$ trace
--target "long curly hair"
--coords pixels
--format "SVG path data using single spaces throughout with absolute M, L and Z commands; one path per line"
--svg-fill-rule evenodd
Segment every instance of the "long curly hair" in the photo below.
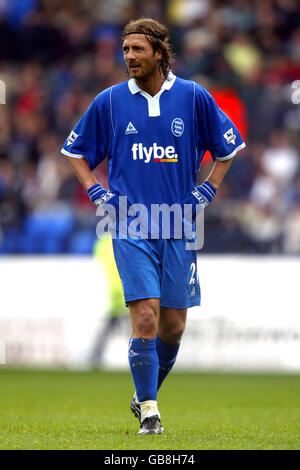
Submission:
M 122 38 L 122 44 L 128 34 L 145 34 L 145 36 L 152 46 L 154 52 L 161 49 L 162 55 L 162 59 L 160 65 L 161 70 L 165 78 L 166 78 L 169 72 L 174 61 L 174 57 L 169 40 L 169 31 L 166 27 L 155 20 L 148 18 L 144 18 L 136 20 L 131 20 L 124 28 Z

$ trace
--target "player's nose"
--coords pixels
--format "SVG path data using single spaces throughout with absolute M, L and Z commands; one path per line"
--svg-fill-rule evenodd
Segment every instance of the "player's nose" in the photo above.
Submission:
M 135 55 L 134 50 L 129 48 L 126 53 L 125 56 L 126 60 L 130 60 L 135 59 Z

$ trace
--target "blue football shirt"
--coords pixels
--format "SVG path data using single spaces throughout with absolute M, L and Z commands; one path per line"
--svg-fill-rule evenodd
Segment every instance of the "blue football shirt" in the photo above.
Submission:
M 108 179 L 110 191 L 119 195 L 126 195 L 130 204 L 143 204 L 150 212 L 152 204 L 165 205 L 181 204 L 194 187 L 204 153 L 209 150 L 214 160 L 224 161 L 233 157 L 245 145 L 235 125 L 219 107 L 208 91 L 197 83 L 177 77 L 170 72 L 160 91 L 153 97 L 139 88 L 134 79 L 112 86 L 96 96 L 85 113 L 68 136 L 61 151 L 65 155 L 75 158 L 85 158 L 92 170 L 108 156 Z M 150 232 L 155 237 L 160 235 L 161 229 L 159 225 Z M 175 234 L 171 226 L 171 238 Z

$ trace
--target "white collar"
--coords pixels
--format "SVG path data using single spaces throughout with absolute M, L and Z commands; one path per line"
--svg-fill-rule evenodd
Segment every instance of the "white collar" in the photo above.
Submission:
M 174 83 L 176 79 L 176 77 L 170 70 L 167 77 L 163 83 L 159 92 L 157 93 L 161 93 L 164 90 L 170 90 Z M 128 82 L 128 86 L 131 93 L 134 94 L 138 93 L 143 91 L 137 84 L 134 78 L 131 78 Z

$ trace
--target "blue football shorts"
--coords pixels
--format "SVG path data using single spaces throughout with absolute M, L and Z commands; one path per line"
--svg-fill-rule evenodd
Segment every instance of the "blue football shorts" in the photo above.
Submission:
M 190 307 L 200 305 L 200 287 L 197 268 L 197 252 L 194 250 L 186 250 L 187 239 L 161 239 L 157 240 L 145 239 L 136 239 L 129 238 L 125 239 L 113 239 L 113 244 L 114 254 L 117 266 L 122 283 L 126 305 L 131 301 L 149 298 L 160 298 L 160 306 L 165 307 L 181 309 Z

